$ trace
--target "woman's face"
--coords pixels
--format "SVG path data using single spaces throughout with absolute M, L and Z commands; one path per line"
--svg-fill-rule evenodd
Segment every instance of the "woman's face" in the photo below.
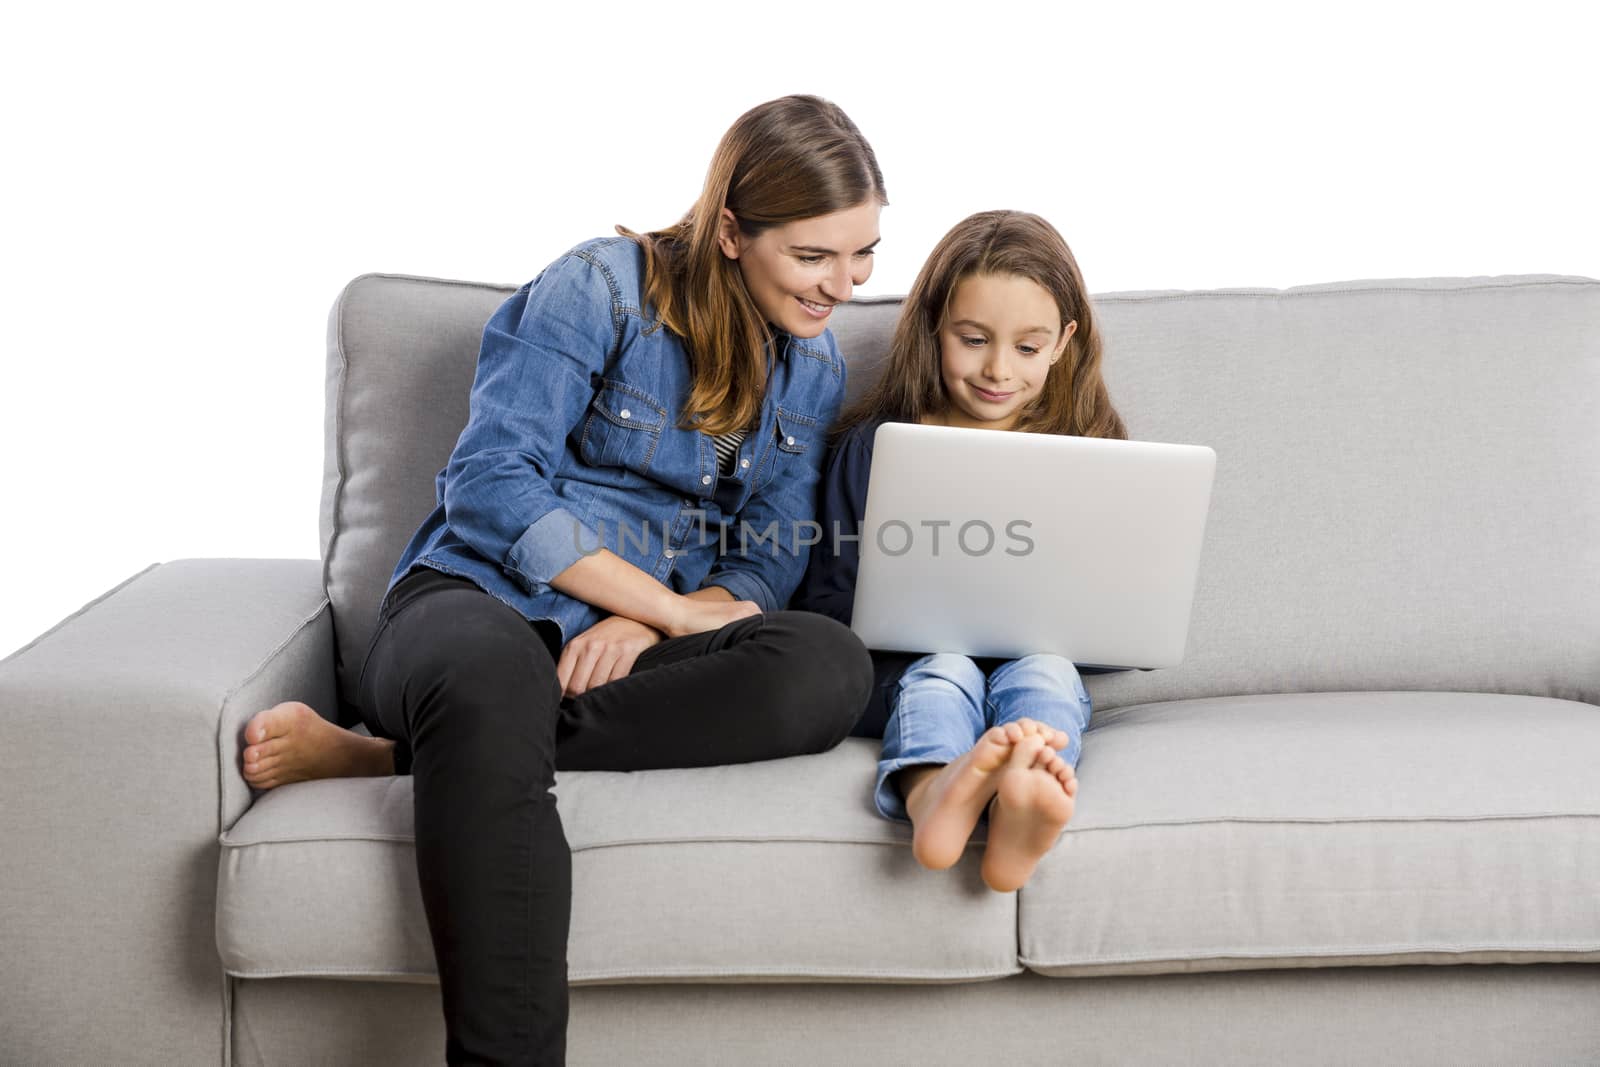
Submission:
M 783 224 L 751 238 L 740 233 L 732 213 L 725 209 L 719 241 L 724 255 L 738 262 L 746 287 L 760 312 L 769 323 L 801 339 L 819 336 L 827 327 L 833 306 L 850 299 L 854 287 L 865 283 L 872 271 L 872 248 L 878 243 L 881 205 L 873 200 L 842 211 Z
M 1049 292 L 1031 279 L 1014 275 L 980 274 L 962 279 L 954 290 L 939 334 L 942 385 L 948 402 L 940 420 L 946 425 L 1010 430 L 1018 422 L 1023 408 L 1040 395 L 1051 366 L 1059 359 L 1077 324 L 1071 321 L 1063 331 L 1060 310 Z

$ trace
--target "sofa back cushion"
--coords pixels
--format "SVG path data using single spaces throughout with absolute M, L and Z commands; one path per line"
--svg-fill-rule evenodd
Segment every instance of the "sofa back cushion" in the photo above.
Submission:
M 1298 288 L 1105 294 L 1093 299 L 1105 340 L 1105 374 L 1114 401 L 1136 439 L 1206 444 L 1218 452 L 1217 473 L 1185 662 L 1175 669 L 1091 677 L 1096 707 L 1231 694 L 1379 689 L 1509 692 L 1600 702 L 1600 379 L 1600 282 L 1566 276 L 1339 282 Z M 482 325 L 514 287 L 368 274 L 348 284 L 331 315 L 322 549 L 338 636 L 341 689 L 352 696 L 387 578 L 406 541 L 433 504 L 433 482 L 462 428 Z M 878 297 L 836 311 L 833 330 L 851 366 L 850 393 L 856 396 L 879 369 L 900 301 Z

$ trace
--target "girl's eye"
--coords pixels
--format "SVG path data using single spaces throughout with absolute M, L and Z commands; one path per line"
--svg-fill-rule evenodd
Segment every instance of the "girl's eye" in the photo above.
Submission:
M 1039 350 L 1038 348 L 1033 346 L 1024 345 L 1019 347 L 1019 349 L 1025 356 L 1031 356 L 1037 354 Z
M 960 340 L 969 347 L 979 347 L 986 343 L 986 339 L 982 337 L 964 336 Z

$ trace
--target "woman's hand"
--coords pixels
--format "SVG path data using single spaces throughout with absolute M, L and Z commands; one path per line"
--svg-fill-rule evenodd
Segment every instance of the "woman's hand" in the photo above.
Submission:
M 661 632 L 643 623 L 613 614 L 574 637 L 563 649 L 557 665 L 558 680 L 564 696 L 575 697 L 604 684 L 627 676 L 641 652 L 664 639 Z
M 760 606 L 751 601 L 735 600 L 718 586 L 701 591 L 709 596 L 692 595 L 681 597 L 668 629 L 668 635 L 674 637 L 717 630 L 731 622 L 761 614 Z

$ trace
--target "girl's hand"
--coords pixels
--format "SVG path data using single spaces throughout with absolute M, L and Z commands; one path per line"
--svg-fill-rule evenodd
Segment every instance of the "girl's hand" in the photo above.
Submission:
M 628 676 L 640 653 L 665 638 L 660 631 L 629 618 L 613 615 L 602 620 L 573 638 L 563 649 L 557 665 L 558 680 L 564 696 L 575 697 L 604 684 Z
M 761 614 L 761 608 L 754 602 L 728 599 L 705 599 L 695 596 L 680 597 L 678 609 L 668 631 L 669 636 L 675 637 L 717 630 L 731 622 Z

